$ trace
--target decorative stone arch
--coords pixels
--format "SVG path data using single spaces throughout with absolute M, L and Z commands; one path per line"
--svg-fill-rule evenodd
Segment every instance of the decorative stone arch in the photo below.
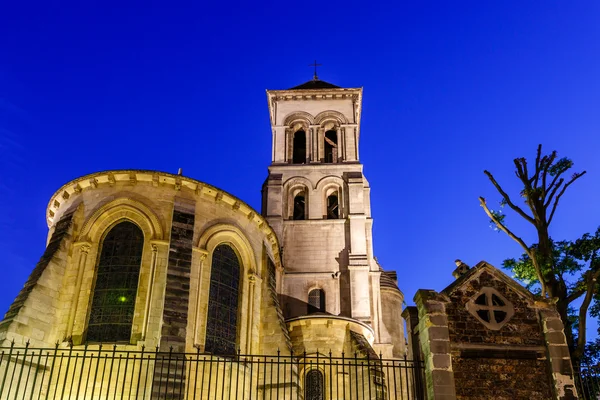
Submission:
M 302 380 L 302 384 L 301 386 L 304 398 L 310 400 L 322 400 L 326 399 L 325 392 L 331 378 L 327 373 L 327 368 L 323 365 L 311 362 L 307 363 L 305 362 L 301 369 L 300 374 Z M 327 355 L 320 353 L 316 353 L 317 356 L 323 355 L 323 357 L 328 357 Z M 314 382 L 315 377 L 321 382 Z M 312 361 L 312 354 L 310 359 Z
M 292 127 L 295 123 L 302 122 L 308 127 L 309 125 L 313 125 L 315 120 L 313 116 L 309 113 L 302 111 L 299 111 L 288 114 L 284 119 L 283 125 L 288 127 Z
M 344 208 L 346 192 L 344 179 L 336 176 L 329 176 L 321 179 L 316 186 L 316 190 L 321 197 L 322 209 L 322 215 L 327 217 L 328 197 L 337 191 L 337 193 L 339 212 L 338 218 L 345 218 L 345 206 Z
M 344 159 L 344 137 L 342 129 L 342 125 L 348 124 L 345 116 L 338 111 L 329 110 L 319 113 L 315 119 L 315 124 L 319 125 L 317 132 L 316 138 L 318 145 L 318 158 L 321 162 L 330 163 L 336 163 Z
M 89 306 L 93 300 L 97 266 L 104 237 L 115 226 L 124 221 L 130 221 L 140 228 L 144 237 L 141 262 L 134 308 L 133 326 L 130 343 L 134 344 L 144 336 L 147 314 L 146 302 L 152 288 L 147 284 L 156 260 L 156 247 L 151 241 L 160 241 L 164 236 L 164 230 L 156 213 L 142 202 L 126 197 L 121 197 L 101 206 L 91 214 L 84 223 L 76 243 L 80 258 L 77 282 L 67 328 L 74 344 L 81 344 L 86 339 L 87 325 L 90 314 Z
M 310 128 L 314 123 L 314 118 L 308 113 L 300 111 L 289 114 L 284 120 L 284 123 L 286 135 L 286 160 L 291 163 L 302 164 L 310 157 L 310 140 L 311 132 Z M 302 143 L 302 136 L 300 131 L 304 132 L 304 139 Z M 303 148 L 298 146 L 303 145 Z
M 339 127 L 339 125 L 348 124 L 347 118 L 341 113 L 337 111 L 331 110 L 327 110 L 318 114 L 314 119 L 314 124 L 323 126 L 325 122 L 330 121 L 335 121 Z
M 260 279 L 256 254 L 250 242 L 242 230 L 234 225 L 226 223 L 219 223 L 208 228 L 202 233 L 198 241 L 198 250 L 206 255 L 201 268 L 198 289 L 196 296 L 198 306 L 196 310 L 197 314 L 194 320 L 196 321 L 194 343 L 204 350 L 208 312 L 208 302 L 210 294 L 210 282 L 213 251 L 220 245 L 225 244 L 230 246 L 236 254 L 240 262 L 240 277 L 238 307 L 238 325 L 237 329 L 238 347 L 242 352 L 251 351 L 253 325 L 259 322 L 253 317 L 259 313 L 260 304 L 253 301 L 256 288 L 256 281 Z
M 164 236 L 162 225 L 157 215 L 147 206 L 141 202 L 127 197 L 123 197 L 112 201 L 98 208 L 86 221 L 83 225 L 79 237 L 79 241 L 85 241 L 93 243 L 99 242 L 103 235 L 113 226 L 119 222 L 126 219 L 131 221 L 140 227 L 144 233 L 145 240 L 162 240 Z
M 312 183 L 305 177 L 296 176 L 289 179 L 284 183 L 283 209 L 283 214 L 285 219 L 293 219 L 293 214 L 295 202 L 295 197 L 302 192 L 304 192 L 305 206 L 305 219 L 308 219 L 309 205 L 309 194 L 314 189 Z

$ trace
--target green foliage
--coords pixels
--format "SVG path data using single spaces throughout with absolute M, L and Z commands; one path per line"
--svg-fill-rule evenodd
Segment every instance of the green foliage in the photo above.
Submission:
M 588 233 L 573 242 L 567 241 L 552 242 L 552 263 L 546 264 L 543 274 L 554 274 L 557 280 L 565 283 L 570 304 L 586 294 L 588 274 L 597 273 L 600 269 L 600 226 L 593 235 Z M 519 280 L 531 291 L 535 294 L 541 294 L 539 282 L 532 261 L 525 252 L 519 259 L 512 258 L 504 260 L 503 268 L 512 271 L 514 277 Z M 598 362 L 600 361 L 600 339 L 596 339 L 596 342 L 587 342 L 584 360 Z M 594 289 L 593 298 L 589 311 L 590 316 L 600 319 L 600 288 L 597 284 Z M 578 330 L 579 318 L 578 310 L 569 305 L 569 319 L 565 325 L 572 328 L 575 339 L 579 334 Z M 537 249 L 537 244 L 531 247 Z M 600 336 L 600 327 L 598 332 Z
M 579 260 L 573 250 L 574 243 L 567 241 L 561 241 L 557 242 L 551 241 L 552 251 L 552 262 L 542 265 L 542 273 L 545 277 L 549 274 L 554 274 L 557 280 L 563 280 L 571 290 L 576 288 L 578 284 L 577 273 L 583 270 L 587 266 Z M 514 277 L 522 282 L 530 290 L 537 294 L 540 294 L 539 280 L 532 262 L 528 254 L 523 253 L 519 259 L 510 258 L 503 261 L 503 267 L 513 272 Z M 533 249 L 537 249 L 537 244 L 532 246 Z
M 548 171 L 549 175 L 554 176 L 561 174 L 569 169 L 573 166 L 573 162 L 569 159 L 565 157 L 558 160 L 553 164 L 549 166 Z

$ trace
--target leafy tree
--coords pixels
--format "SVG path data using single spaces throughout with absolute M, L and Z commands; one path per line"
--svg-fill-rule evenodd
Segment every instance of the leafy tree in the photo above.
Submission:
M 516 175 L 522 186 L 520 193 L 526 207 L 518 206 L 488 170 L 484 172 L 501 196 L 501 207 L 507 206 L 518 215 L 534 226 L 537 234 L 537 243 L 529 245 L 509 228 L 505 222 L 505 215 L 500 211 L 491 210 L 483 197 L 478 198 L 482 207 L 497 229 L 503 231 L 523 248 L 524 253 L 518 260 L 509 259 L 504 262 L 504 266 L 512 270 L 519 279 L 525 282 L 530 289 L 539 284 L 539 293 L 542 297 L 555 299 L 557 309 L 566 327 L 565 332 L 573 357 L 577 359 L 581 357 L 585 343 L 585 328 L 587 312 L 591 302 L 597 294 L 597 279 L 600 274 L 600 266 L 597 259 L 598 244 L 600 240 L 600 230 L 593 236 L 586 234 L 574 242 L 565 241 L 555 242 L 550 238 L 549 229 L 560 200 L 569 186 L 585 174 L 585 171 L 566 177 L 567 172 L 572 168 L 573 162 L 567 158 L 558 159 L 555 151 L 548 155 L 542 155 L 542 146 L 539 144 L 534 165 L 531 171 L 525 158 L 515 158 Z M 583 300 L 579 309 L 577 326 L 570 317 L 569 312 L 572 303 L 583 296 Z M 598 309 L 595 314 L 600 314 L 600 306 L 595 306 L 592 311 Z M 572 328 L 576 328 L 578 336 L 576 341 Z

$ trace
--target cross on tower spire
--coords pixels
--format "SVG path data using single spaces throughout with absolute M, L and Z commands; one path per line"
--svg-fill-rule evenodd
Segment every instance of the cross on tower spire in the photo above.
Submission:
M 308 65 L 314 67 L 314 71 L 313 80 L 318 80 L 317 71 L 317 66 L 322 66 L 322 64 L 317 64 L 317 63 L 316 59 L 313 64 L 310 64 Z

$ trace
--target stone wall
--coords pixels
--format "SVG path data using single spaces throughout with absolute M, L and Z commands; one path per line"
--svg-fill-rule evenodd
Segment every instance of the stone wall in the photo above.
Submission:
M 71 210 L 63 215 L 57 222 L 45 251 L 33 270 L 24 286 L 0 323 L 0 343 L 6 346 L 9 341 L 22 345 L 28 342 L 35 346 L 46 346 L 53 342 L 52 333 L 57 330 L 56 324 L 57 316 L 63 306 L 59 303 L 62 287 L 62 277 L 65 271 L 69 256 L 69 248 L 73 240 L 73 219 L 75 212 Z
M 452 344 L 452 356 L 457 398 L 462 399 L 513 398 L 546 399 L 551 398 L 551 383 L 548 378 L 543 332 L 541 328 L 538 309 L 527 303 L 523 296 L 509 287 L 506 283 L 495 278 L 484 270 L 477 278 L 468 281 L 459 290 L 453 291 L 449 294 L 450 301 L 446 306 L 448 322 L 449 338 Z M 505 296 L 514 308 L 514 315 L 502 329 L 496 330 L 489 329 L 469 313 L 465 306 L 483 287 L 493 287 Z M 526 375 L 528 379 L 521 379 Z
M 535 297 L 520 285 L 489 264 L 482 262 L 458 278 L 455 282 L 439 293 L 432 290 L 420 290 L 415 297 L 417 308 L 408 310 L 405 314 L 409 336 L 409 347 L 414 357 L 423 357 L 426 373 L 426 388 L 428 399 L 459 399 L 464 400 L 503 399 L 577 399 L 573 383 L 573 375 L 562 323 L 552 303 Z

